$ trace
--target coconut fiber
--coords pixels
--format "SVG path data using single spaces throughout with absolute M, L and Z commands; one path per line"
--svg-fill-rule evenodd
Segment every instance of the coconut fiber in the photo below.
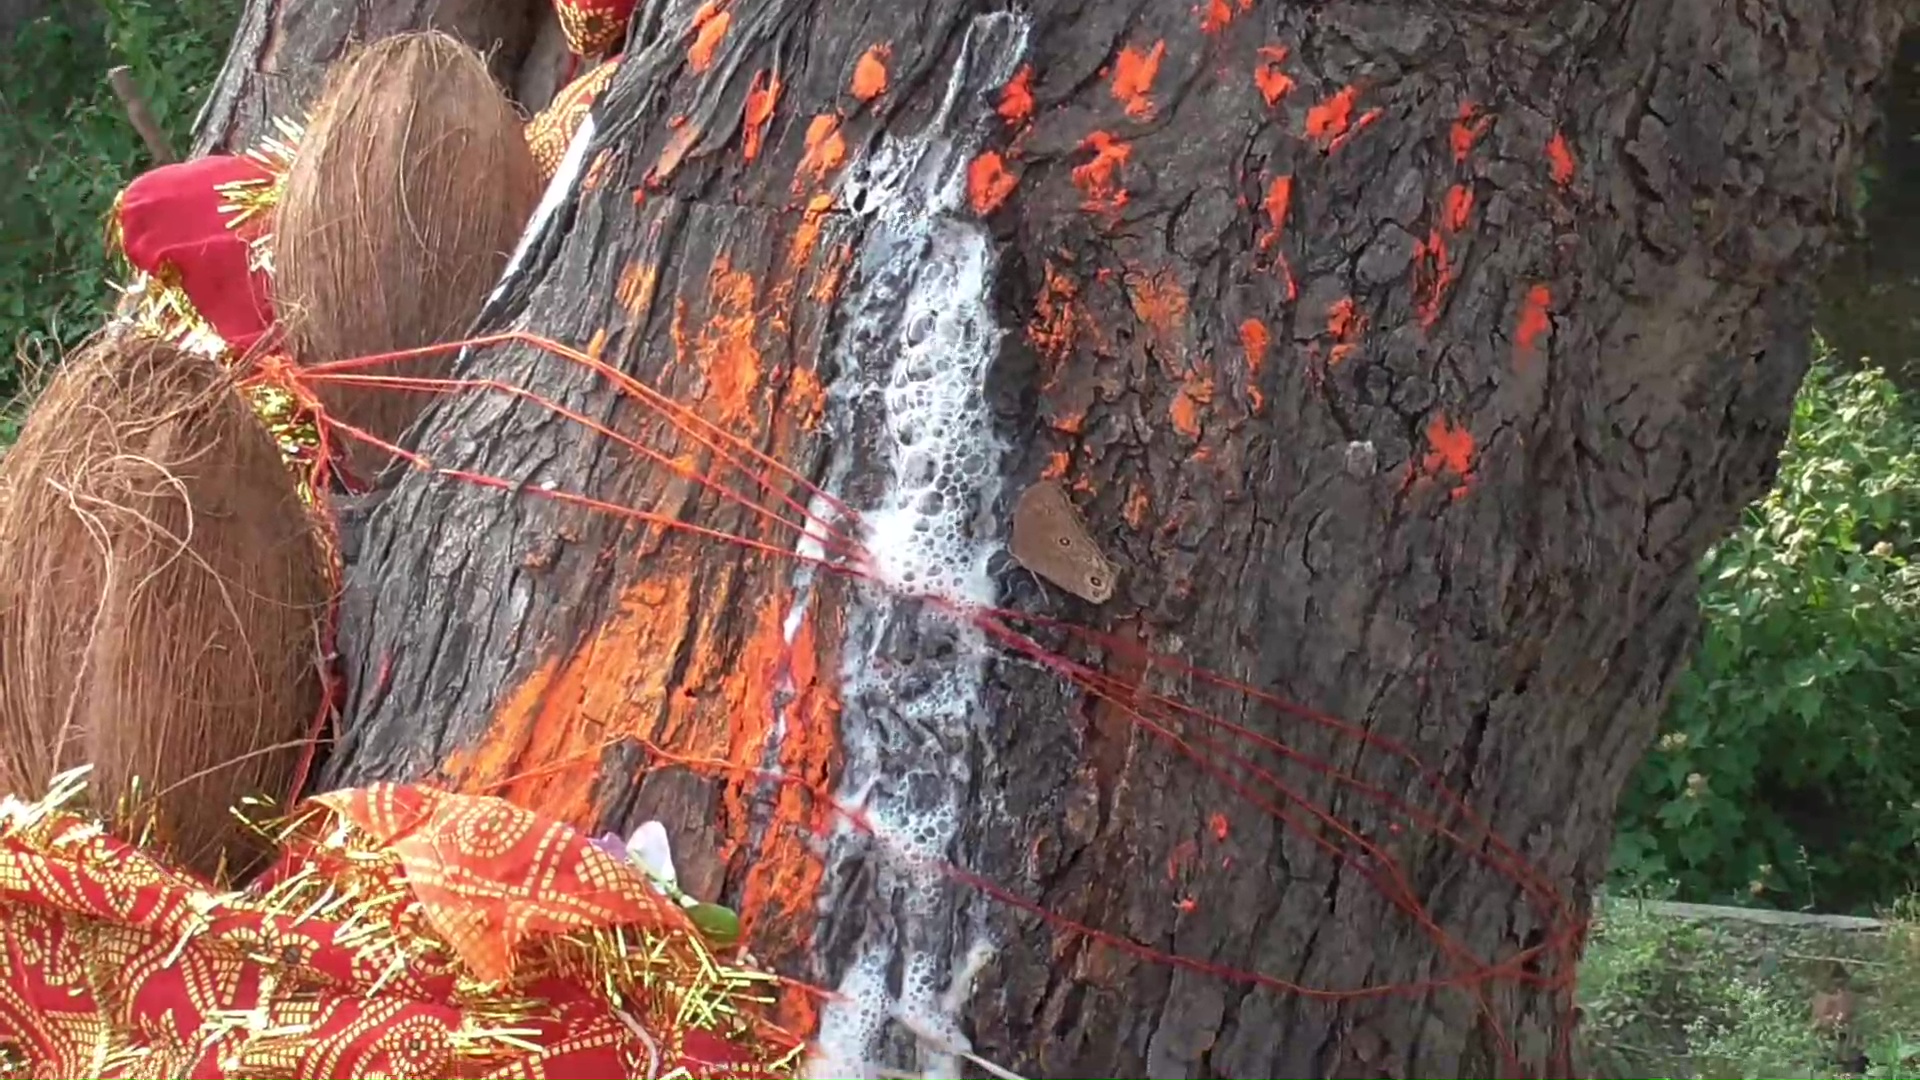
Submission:
M 303 365 L 344 360 L 457 339 L 470 326 L 502 271 L 540 195 L 539 174 L 519 117 L 476 51 L 442 33 L 403 34 L 376 42 L 334 67 L 299 145 L 276 215 L 274 244 L 275 300 L 293 355 Z M 392 442 L 427 403 L 424 395 L 385 387 L 323 386 L 318 395 L 331 416 Z M 366 374 L 443 376 L 451 367 L 450 356 L 364 370 Z M 385 457 L 348 437 L 354 464 L 363 470 Z
M 283 806 L 321 697 L 316 634 L 330 591 L 314 523 L 272 438 L 217 363 L 146 335 L 108 332 L 71 357 L 35 404 L 14 447 L 0 459 L 0 774 L 23 797 L 44 790 L 53 773 L 89 762 L 95 804 L 129 834 L 145 829 L 184 863 L 212 875 L 226 856 L 238 872 L 265 846 L 231 812 L 245 797 L 267 796 Z

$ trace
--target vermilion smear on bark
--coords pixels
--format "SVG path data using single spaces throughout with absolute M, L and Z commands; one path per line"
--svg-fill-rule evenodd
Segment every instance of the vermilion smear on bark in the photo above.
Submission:
M 1471 190 L 1463 185 L 1455 184 L 1450 187 L 1444 197 L 1444 220 L 1448 230 L 1456 234 L 1466 229 L 1473 205 L 1474 198 Z
M 801 174 L 810 175 L 817 181 L 823 181 L 829 173 L 843 164 L 846 156 L 846 146 L 839 128 L 839 118 L 832 114 L 820 114 L 811 121 L 805 135 L 805 150 L 798 170 Z M 796 191 L 804 185 L 796 180 Z
M 1144 487 L 1136 483 L 1131 485 L 1122 513 L 1123 517 L 1131 528 L 1138 529 L 1145 524 L 1150 506 L 1149 498 Z
M 1053 451 L 1049 456 L 1047 464 L 1043 468 L 1040 476 L 1044 479 L 1060 479 L 1066 475 L 1070 466 L 1070 455 L 1064 451 Z
M 744 137 L 743 154 L 747 161 L 753 161 L 761 150 L 766 131 L 774 112 L 781 89 L 781 84 L 776 74 L 766 68 L 756 72 L 745 102 L 743 117 Z
M 1357 340 L 1364 329 L 1365 321 L 1351 297 L 1343 297 L 1330 306 L 1328 313 L 1327 331 L 1336 343 L 1330 352 L 1328 360 L 1330 366 L 1337 366 L 1350 356 L 1358 347 Z
M 720 9 L 714 0 L 707 0 L 696 13 L 693 20 L 695 37 L 687 52 L 689 63 L 695 72 L 704 73 L 712 66 L 719 46 L 729 29 L 732 17 L 730 12 Z
M 1470 99 L 1462 101 L 1455 121 L 1450 130 L 1450 147 L 1456 164 L 1463 164 L 1477 141 L 1492 122 L 1492 117 L 1479 115 L 1478 105 Z
M 1444 238 L 1439 228 L 1431 229 L 1426 240 L 1416 242 L 1415 260 L 1416 270 L 1416 315 L 1423 329 L 1430 328 L 1437 321 L 1445 295 L 1455 276 Z
M 1331 154 L 1338 151 L 1343 145 L 1366 128 L 1380 119 L 1384 113 L 1383 108 L 1376 107 L 1369 110 L 1364 114 L 1345 131 L 1336 136 L 1327 146 L 1327 152 Z
M 732 269 L 727 258 L 715 258 L 709 278 L 708 304 L 711 314 L 695 344 L 694 359 L 706 382 L 705 402 L 715 411 L 714 419 L 733 430 L 751 430 L 751 413 L 759 411 L 752 400 L 761 383 L 765 363 L 754 339 L 757 331 L 755 279 L 750 272 Z
M 1131 118 L 1142 121 L 1151 119 L 1155 111 L 1155 107 L 1149 96 L 1159 66 L 1165 54 L 1166 46 L 1162 39 L 1145 52 L 1130 46 L 1121 50 L 1115 61 L 1111 93 L 1124 107 L 1126 114 Z
M 1198 438 L 1201 432 L 1200 415 L 1202 406 L 1211 402 L 1213 391 L 1213 380 L 1194 374 L 1187 377 L 1176 392 L 1170 407 L 1170 418 L 1176 430 L 1190 438 Z
M 1282 235 L 1284 224 L 1290 209 L 1293 181 L 1292 175 L 1276 177 L 1270 184 L 1263 201 L 1263 208 L 1269 221 L 1269 230 L 1259 239 L 1262 247 L 1271 247 L 1278 243 Z
M 1017 185 L 1017 178 L 1007 170 L 1001 154 L 996 151 L 987 151 L 974 158 L 968 169 L 968 193 L 971 206 L 977 214 L 985 216 L 1001 206 Z
M 623 270 L 616 288 L 616 299 L 634 325 L 639 325 L 652 303 L 657 283 L 657 268 L 649 263 L 635 259 Z
M 1034 99 L 1032 93 L 1032 69 L 1029 65 L 1021 67 L 1003 89 L 996 111 L 1010 126 L 1017 127 L 1026 123 L 1032 116 L 1034 109 Z
M 1127 202 L 1128 194 L 1120 182 L 1120 170 L 1129 158 L 1131 148 L 1128 143 L 1117 139 L 1105 131 L 1094 131 L 1083 141 L 1082 148 L 1094 151 L 1093 160 L 1072 169 L 1073 180 L 1085 195 L 1085 208 L 1093 211 L 1113 213 L 1119 211 Z
M 1307 114 L 1305 130 L 1307 137 L 1319 142 L 1325 147 L 1330 148 L 1334 140 L 1346 133 L 1352 121 L 1352 114 L 1358 91 L 1357 87 L 1347 86 L 1325 101 L 1312 107 Z
M 1575 163 L 1569 146 L 1563 134 L 1557 131 L 1547 145 L 1547 155 L 1549 160 L 1551 176 L 1556 184 L 1564 188 L 1570 184 L 1575 171 Z
M 1422 471 L 1431 477 L 1450 472 L 1462 482 L 1451 491 L 1453 498 L 1458 499 L 1465 495 L 1473 478 L 1472 461 L 1475 450 L 1475 440 L 1464 426 L 1454 426 L 1443 411 L 1435 415 L 1425 431 L 1429 449 L 1421 463 Z
M 1233 10 L 1227 0 L 1206 0 L 1201 24 L 1204 32 L 1211 34 L 1217 34 L 1226 27 L 1233 17 Z
M 890 54 L 890 48 L 884 43 L 870 46 L 856 62 L 850 89 L 855 97 L 864 102 L 871 101 L 885 92 L 888 86 L 889 78 L 886 62 Z
M 1264 366 L 1271 339 L 1270 332 L 1259 319 L 1249 318 L 1240 324 L 1239 333 L 1247 368 L 1246 392 L 1252 409 L 1256 414 L 1264 410 L 1264 396 L 1259 388 L 1258 381 Z
M 1294 81 L 1280 68 L 1288 54 L 1288 49 L 1281 45 L 1261 47 L 1258 51 L 1258 60 L 1254 69 L 1254 81 L 1269 108 L 1276 105 L 1294 88 Z
M 1539 339 L 1552 328 L 1548 312 L 1551 301 L 1551 292 L 1548 286 L 1539 283 L 1529 289 L 1524 300 L 1515 331 L 1515 366 L 1524 366 L 1534 353 Z

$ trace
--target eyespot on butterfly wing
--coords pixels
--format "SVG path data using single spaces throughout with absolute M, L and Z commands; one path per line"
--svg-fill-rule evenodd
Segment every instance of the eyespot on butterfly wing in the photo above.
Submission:
M 1074 595 L 1095 604 L 1105 603 L 1114 594 L 1116 570 L 1099 550 L 1064 488 L 1054 481 L 1044 479 L 1023 490 L 1014 507 L 1009 548 L 1016 561 L 1041 578 Z

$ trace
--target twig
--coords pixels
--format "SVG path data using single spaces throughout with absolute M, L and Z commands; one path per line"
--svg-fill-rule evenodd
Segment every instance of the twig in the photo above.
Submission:
M 122 102 L 132 125 L 145 143 L 155 163 L 161 165 L 171 164 L 177 160 L 169 145 L 164 132 L 157 123 L 133 79 L 129 67 L 122 65 L 110 69 L 107 75 L 113 90 Z

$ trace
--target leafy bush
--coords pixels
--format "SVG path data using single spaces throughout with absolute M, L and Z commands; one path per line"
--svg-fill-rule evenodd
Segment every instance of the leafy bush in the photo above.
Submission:
M 1672 882 L 1685 900 L 1754 902 L 1837 911 L 1866 908 L 1899 896 L 1920 881 L 1920 663 L 1920 568 L 1911 561 L 1920 519 L 1920 429 L 1880 370 L 1840 373 L 1824 363 L 1815 367 L 1802 388 L 1774 490 L 1748 510 L 1742 529 L 1707 555 L 1701 573 L 1706 632 L 1696 659 L 1677 687 L 1658 743 L 1623 796 L 1613 862 L 1616 877 L 1631 888 Z
M 121 63 L 129 66 L 159 124 L 183 153 L 197 112 L 213 83 L 242 6 L 240 0 L 95 0 L 89 3 L 56 2 L 51 12 L 24 24 L 11 42 L 0 41 L 0 147 L 7 148 L 7 167 L 0 169 L 0 381 L 0 399 L 19 389 L 18 357 L 49 360 L 92 330 L 112 297 L 103 242 L 106 217 L 117 191 L 151 161 L 106 80 L 106 70 Z

